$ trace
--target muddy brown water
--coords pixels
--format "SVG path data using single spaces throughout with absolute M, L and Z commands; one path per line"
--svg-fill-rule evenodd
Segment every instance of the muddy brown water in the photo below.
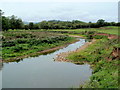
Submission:
M 2 69 L 2 88 L 69 88 L 76 87 L 76 88 L 83 84 L 85 82 L 89 80 L 89 78 L 92 74 L 92 70 L 88 64 L 78 65 L 68 62 L 62 62 L 54 61 L 54 57 L 55 58 L 57 54 L 64 52 L 72 51 L 75 50 L 80 47 L 86 43 L 86 40 L 84 39 L 79 39 L 81 40 L 77 42 L 69 45 L 66 47 L 62 49 L 60 49 L 56 51 L 45 55 L 41 55 L 37 57 L 34 57 L 26 58 L 19 62 L 4 63 Z M 0 70 L 0 74 L 1 76 L 1 72 Z

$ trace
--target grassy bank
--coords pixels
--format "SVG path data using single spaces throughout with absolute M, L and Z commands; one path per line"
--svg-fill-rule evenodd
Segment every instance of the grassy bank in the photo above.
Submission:
M 42 51 L 52 48 L 59 46 L 66 45 L 64 44 L 69 43 L 75 40 L 76 39 L 65 35 L 60 35 L 56 33 L 47 32 L 33 31 L 6 31 L 8 32 L 3 32 L 2 41 L 3 39 L 2 48 L 3 46 L 2 51 L 2 57 L 5 63 L 7 61 L 12 61 L 19 59 L 19 57 L 23 58 L 25 55 L 29 55 L 29 54 Z
M 116 50 L 116 48 L 120 48 L 119 43 L 118 45 L 118 40 L 116 39 L 111 40 L 107 39 L 103 38 L 105 39 L 98 39 L 95 43 L 91 45 L 87 48 L 86 49 L 81 51 L 77 53 L 73 53 L 68 56 L 67 58 L 74 61 L 75 62 L 86 62 L 90 64 L 91 64 L 92 70 L 93 68 L 92 76 L 90 77 L 90 81 L 86 83 L 86 84 L 81 87 L 86 88 L 118 88 L 118 65 L 119 67 L 118 61 L 120 58 L 117 54 L 119 53 Z M 116 54 L 117 56 L 113 55 Z
M 114 27 L 109 26 L 111 27 L 104 27 L 91 29 L 93 28 L 88 29 L 84 29 L 66 30 L 50 30 L 53 32 L 58 32 L 63 34 L 72 35 L 77 35 L 82 36 L 89 39 L 96 39 L 96 42 L 90 45 L 85 49 L 78 52 L 73 53 L 71 54 L 67 57 L 66 58 L 71 61 L 80 63 L 80 64 L 84 63 L 88 63 L 90 64 L 92 69 L 93 69 L 92 76 L 90 77 L 90 81 L 88 81 L 83 85 L 79 87 L 84 88 L 118 88 L 118 69 L 119 65 L 118 61 L 120 60 L 120 56 L 119 58 L 118 54 L 120 51 L 120 43 L 117 38 L 114 38 L 108 39 L 109 34 L 111 34 L 116 37 L 117 36 L 119 36 L 118 29 L 119 31 L 118 27 Z M 100 35 L 97 34 L 100 33 L 106 33 L 106 36 Z
M 107 36 L 96 35 L 98 34 L 96 33 L 104 33 L 118 35 L 118 27 L 101 27 L 103 28 L 91 29 L 85 29 L 67 30 L 49 30 L 46 32 L 45 32 L 38 30 L 32 30 L 24 31 L 20 30 L 16 31 L 11 31 L 3 32 L 3 38 L 2 36 L 3 42 L 3 51 L 2 53 L 4 61 L 7 61 L 18 58 L 19 57 L 27 55 L 31 56 L 30 54 L 34 53 L 39 52 L 50 49 L 55 47 L 64 45 L 67 43 L 69 43 L 75 40 L 76 39 L 68 36 L 65 36 L 67 35 L 76 35 L 83 36 L 89 39 L 96 39 L 96 43 L 92 44 L 87 48 L 79 52 L 70 54 L 67 58 L 76 62 L 86 62 L 90 64 L 93 70 L 93 74 L 90 78 L 90 81 L 86 83 L 86 84 L 81 87 L 86 88 L 118 88 L 118 65 L 119 67 L 118 61 L 120 58 L 117 54 L 118 54 L 117 51 L 120 47 L 117 39 L 108 39 Z M 61 33 L 65 35 L 63 35 L 60 35 Z

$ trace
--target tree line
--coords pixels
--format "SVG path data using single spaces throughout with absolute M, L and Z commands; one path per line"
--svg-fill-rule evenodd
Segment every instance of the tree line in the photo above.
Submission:
M 0 10 L 0 14 L 2 17 L 2 28 L 5 32 L 6 31 L 10 29 L 14 30 L 15 29 L 23 29 L 27 30 L 32 29 L 72 29 L 87 28 L 98 28 L 104 26 L 120 26 L 120 22 L 116 23 L 117 22 L 105 22 L 105 20 L 101 19 L 100 19 L 95 23 L 90 22 L 88 23 L 77 20 L 69 21 L 52 20 L 48 21 L 43 21 L 38 23 L 30 22 L 28 23 L 30 24 L 26 24 L 21 20 L 23 19 L 17 18 L 17 17 L 13 15 L 9 17 L 3 16 L 4 12 L 3 14 L 2 10 Z

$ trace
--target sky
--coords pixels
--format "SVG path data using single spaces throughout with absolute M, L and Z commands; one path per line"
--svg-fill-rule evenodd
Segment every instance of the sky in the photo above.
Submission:
M 92 21 L 90 22 L 95 22 L 99 19 L 103 19 L 109 22 L 117 22 L 118 20 L 118 1 L 120 0 L 1 0 L 0 5 L 0 10 L 1 8 L 4 13 L 5 11 L 4 15 L 7 16 L 15 15 L 16 16 L 24 21 L 29 22 L 39 22 L 45 20 L 60 20 L 65 21 L 78 20 L 87 22 Z

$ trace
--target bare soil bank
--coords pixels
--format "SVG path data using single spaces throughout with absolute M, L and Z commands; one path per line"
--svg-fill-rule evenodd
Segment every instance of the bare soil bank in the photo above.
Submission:
M 56 58 L 55 57 L 55 61 L 59 61 L 68 62 L 79 63 L 81 62 L 74 62 L 71 60 L 66 59 L 67 56 L 72 53 L 80 52 L 80 51 L 85 49 L 86 48 L 90 45 L 94 43 L 96 40 L 94 39 L 90 42 L 86 42 L 85 45 L 81 46 L 83 47 L 78 48 L 74 51 L 65 52 L 58 54 Z

